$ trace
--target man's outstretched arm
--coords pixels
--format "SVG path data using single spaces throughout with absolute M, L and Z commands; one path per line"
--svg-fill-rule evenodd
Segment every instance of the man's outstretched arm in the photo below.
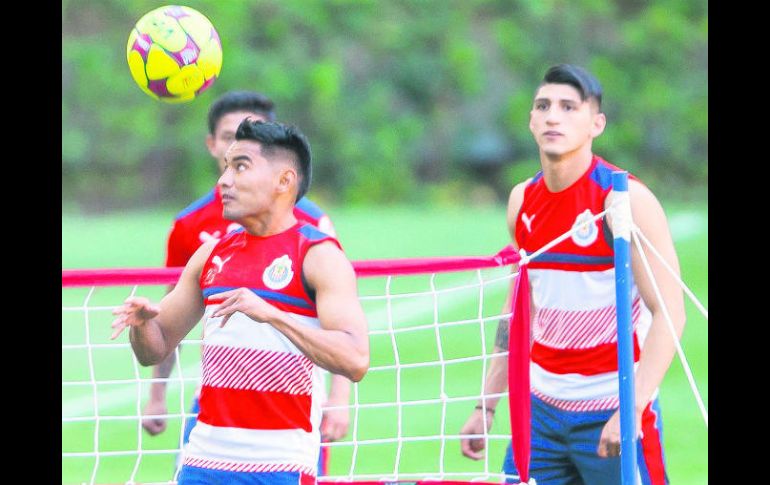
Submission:
M 159 363 L 176 347 L 202 317 L 204 310 L 203 297 L 198 283 L 203 264 L 213 248 L 215 243 L 208 243 L 199 248 L 185 267 L 175 288 L 162 299 L 160 303 L 154 304 L 144 297 L 130 297 L 112 312 L 116 317 L 112 324 L 114 331 L 111 338 L 116 338 L 125 328 L 129 328 L 129 339 L 139 362 L 145 366 Z

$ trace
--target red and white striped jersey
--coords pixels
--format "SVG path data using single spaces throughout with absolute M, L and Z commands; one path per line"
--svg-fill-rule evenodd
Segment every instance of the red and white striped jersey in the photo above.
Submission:
M 531 354 L 531 391 L 541 399 L 562 409 L 576 411 L 603 410 L 618 407 L 617 324 L 616 320 L 614 254 L 612 236 L 604 218 L 590 224 L 530 262 L 529 269 L 533 302 L 533 342 Z M 540 171 L 525 189 L 523 202 L 516 220 L 515 234 L 518 245 L 530 255 L 569 230 L 603 211 L 605 200 L 611 189 L 611 174 L 619 168 L 594 155 L 589 169 L 572 185 L 560 192 L 549 192 Z M 632 288 L 632 318 L 634 329 L 634 362 L 638 361 L 640 349 L 649 330 L 651 316 L 634 284 Z
M 323 382 L 320 370 L 284 335 L 268 324 L 257 322 L 241 313 L 234 313 L 224 327 L 219 327 L 222 318 L 211 318 L 211 313 L 220 301 L 212 301 L 209 296 L 245 286 L 269 303 L 288 313 L 301 324 L 320 328 L 313 295 L 303 279 L 302 268 L 305 256 L 310 247 L 325 241 L 339 242 L 309 224 L 299 222 L 285 232 L 265 237 L 253 236 L 241 229 L 227 235 L 214 247 L 202 270 L 200 284 L 206 306 L 203 346 L 203 365 L 198 422 L 191 432 L 190 441 L 185 451 L 185 463 L 200 467 L 239 471 L 298 471 L 315 476 L 320 443 L 321 401 Z

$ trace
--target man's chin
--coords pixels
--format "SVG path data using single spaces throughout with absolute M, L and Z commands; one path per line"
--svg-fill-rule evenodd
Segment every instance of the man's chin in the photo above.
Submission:
M 223 218 L 232 221 L 237 222 L 238 220 L 239 214 L 234 211 L 230 211 L 226 209 L 223 212 Z

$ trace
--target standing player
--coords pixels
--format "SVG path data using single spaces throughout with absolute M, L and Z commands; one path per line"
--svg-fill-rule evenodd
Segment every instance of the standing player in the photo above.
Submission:
M 177 216 L 168 238 L 166 262 L 167 267 L 183 267 L 202 243 L 219 239 L 241 225 L 223 218 L 223 206 L 220 192 L 216 186 L 206 195 L 191 204 Z M 233 140 L 238 125 L 246 116 L 256 120 L 275 121 L 274 103 L 264 95 L 250 91 L 230 91 L 218 98 L 211 106 L 208 113 L 208 134 L 205 141 L 210 154 L 216 160 L 220 174 L 225 170 L 224 154 Z M 150 389 L 150 398 L 144 409 L 142 425 L 153 436 L 165 431 L 167 423 L 165 417 L 153 417 L 167 414 L 167 403 L 166 396 L 167 382 L 152 382 Z M 323 441 L 333 441 L 341 438 L 348 432 L 349 414 L 347 407 L 325 411 L 321 429 Z M 311 223 L 327 234 L 337 237 L 329 217 L 307 198 L 303 196 L 296 205 L 293 212 L 298 219 Z M 329 396 L 325 406 L 346 406 L 349 402 L 350 382 L 342 376 L 332 375 Z M 163 362 L 153 368 L 153 378 L 164 379 L 169 377 L 175 364 L 175 353 L 171 352 Z M 329 449 L 324 447 L 321 452 L 319 475 L 325 475 Z M 195 417 L 185 420 L 183 443 L 188 441 L 190 431 L 195 423 Z M 189 411 L 195 415 L 199 411 L 197 391 Z
M 166 357 L 204 316 L 203 371 L 199 416 L 184 452 L 184 462 L 178 480 L 180 485 L 212 483 L 287 484 L 315 484 L 320 436 L 321 404 L 318 399 L 323 385 L 319 366 L 358 382 L 369 368 L 369 345 L 366 320 L 358 298 L 355 273 L 336 239 L 297 219 L 293 212 L 295 203 L 307 192 L 312 175 L 310 147 L 300 130 L 284 124 L 243 119 L 235 134 L 235 141 L 225 153 L 225 168 L 218 182 L 226 218 L 243 226 L 220 240 L 204 243 L 189 260 L 176 286 L 157 305 L 142 297 L 130 297 L 115 312 L 113 339 L 128 327 L 132 347 L 141 365 L 154 365 Z
M 620 481 L 620 437 L 612 221 L 610 217 L 591 224 L 529 263 L 533 308 L 532 314 L 531 381 L 532 428 L 531 475 L 540 485 L 561 484 L 617 485 Z M 606 119 L 601 109 L 602 90 L 597 78 L 580 67 L 562 64 L 549 68 L 536 92 L 529 126 L 539 148 L 542 171 L 514 187 L 510 195 L 507 218 L 513 245 L 531 253 L 611 206 L 611 173 L 618 168 L 592 153 L 592 141 L 605 129 Z M 636 251 L 632 255 L 632 317 L 634 330 L 635 404 L 638 444 L 638 468 L 642 484 L 661 485 L 668 483 L 664 463 L 661 414 L 656 394 L 676 351 L 661 306 Z M 654 194 L 635 177 L 629 176 L 629 194 L 634 222 L 677 273 L 678 261 L 664 212 Z M 654 256 L 646 252 L 656 281 L 679 337 L 684 329 L 685 315 L 682 289 Z M 487 410 L 487 422 L 490 427 L 498 399 L 485 399 L 470 416 L 460 434 L 483 434 L 483 409 Z M 485 381 L 485 393 L 503 392 L 507 384 L 507 363 L 499 358 L 491 361 Z M 482 457 L 478 441 L 462 439 L 462 454 L 477 460 Z M 494 350 L 508 350 L 508 321 L 502 320 Z M 506 474 L 517 474 L 509 444 L 503 467 Z

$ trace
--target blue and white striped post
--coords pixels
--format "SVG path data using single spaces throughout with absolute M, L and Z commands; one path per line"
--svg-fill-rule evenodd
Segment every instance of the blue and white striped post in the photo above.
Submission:
M 633 335 L 631 312 L 631 298 L 632 276 L 630 260 L 630 244 L 632 220 L 628 187 L 628 173 L 624 171 L 614 171 L 612 175 L 613 196 L 612 227 L 614 239 L 614 255 L 616 286 L 616 300 L 617 322 L 620 416 L 621 446 L 621 485 L 635 485 L 637 466 L 636 439 L 634 374 Z

